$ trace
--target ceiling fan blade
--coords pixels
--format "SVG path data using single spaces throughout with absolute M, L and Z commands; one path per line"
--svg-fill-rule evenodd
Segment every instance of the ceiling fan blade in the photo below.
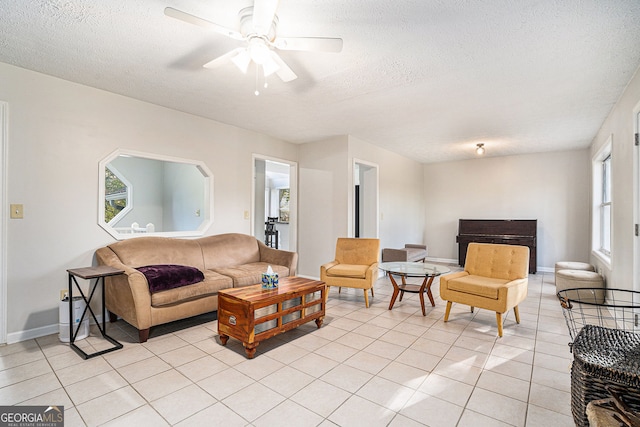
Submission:
M 243 36 L 238 32 L 224 27 L 204 19 L 170 7 L 166 7 L 164 11 L 165 15 L 182 21 L 191 24 L 214 30 L 215 31 L 221 34 L 236 40 L 244 40 Z
M 204 68 L 212 69 L 223 65 L 233 60 L 235 56 L 240 54 L 247 49 L 243 48 L 237 48 L 229 52 L 214 59 L 203 65 Z
M 337 53 L 342 51 L 343 45 L 343 40 L 340 38 L 305 37 L 295 38 L 279 38 L 275 39 L 274 46 L 279 49 L 284 50 L 313 51 L 326 52 L 333 52 Z
M 278 6 L 278 0 L 254 0 L 253 13 L 253 17 L 252 22 L 254 31 L 259 34 L 264 35 L 268 34 L 274 19 L 275 14 Z
M 283 82 L 288 82 L 293 80 L 297 78 L 297 76 L 280 57 L 276 52 L 270 50 L 270 57 L 275 63 L 279 68 L 275 72 L 280 78 Z

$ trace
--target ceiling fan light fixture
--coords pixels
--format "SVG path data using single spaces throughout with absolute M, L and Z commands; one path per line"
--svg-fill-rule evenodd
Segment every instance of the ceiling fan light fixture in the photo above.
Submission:
M 265 77 L 269 76 L 278 71 L 280 67 L 279 66 L 272 58 L 270 58 L 263 64 L 262 65 Z
M 270 58 L 270 50 L 264 41 L 260 38 L 253 38 L 249 43 L 247 50 L 250 57 L 255 63 L 262 65 L 266 63 Z
M 482 143 L 478 143 L 476 146 L 476 151 L 477 155 L 484 155 L 485 151 L 484 144 Z
M 251 62 L 251 58 L 249 54 L 246 49 L 242 49 L 238 54 L 231 58 L 231 60 L 238 68 L 243 74 L 246 74 L 250 63 Z

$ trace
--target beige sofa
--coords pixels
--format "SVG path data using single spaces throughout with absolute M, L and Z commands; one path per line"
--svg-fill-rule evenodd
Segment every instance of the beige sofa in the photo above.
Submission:
M 194 239 L 185 239 L 154 237 L 140 237 L 117 242 L 96 250 L 96 257 L 99 265 L 107 265 L 125 270 L 125 274 L 106 278 L 105 286 L 105 303 L 112 321 L 119 316 L 139 330 L 140 343 L 148 339 L 150 327 L 217 310 L 218 306 L 217 293 L 220 289 L 245 286 L 261 283 L 261 275 L 270 266 L 281 277 L 294 276 L 296 272 L 297 253 L 269 248 L 252 236 L 232 233 Z M 169 289 L 151 291 L 147 276 L 137 269 L 146 266 L 153 266 L 160 270 L 168 265 L 193 271 L 202 276 L 202 281 Z M 150 277 L 151 283 L 157 278 Z

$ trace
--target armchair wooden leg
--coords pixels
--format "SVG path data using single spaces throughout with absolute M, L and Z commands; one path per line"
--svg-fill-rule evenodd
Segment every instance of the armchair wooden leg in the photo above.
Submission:
M 519 324 L 520 323 L 520 319 L 518 306 L 515 306 L 514 309 L 515 316 L 516 322 L 517 323 Z
M 371 290 L 371 296 L 374 297 L 374 291 L 373 287 L 369 290 Z
M 470 308 L 470 312 L 473 313 L 474 313 L 474 308 L 472 305 Z
M 452 305 L 452 303 L 451 301 L 447 301 L 446 309 L 444 318 L 444 322 L 447 322 L 449 317 Z
M 502 313 L 500 313 L 496 312 L 496 318 L 498 329 L 498 333 L 499 337 L 502 337 L 503 335 L 503 328 L 502 317 Z
M 364 291 L 364 296 L 366 308 L 369 308 L 369 302 L 367 289 L 362 290 Z
M 339 287 L 339 294 L 341 294 L 341 287 Z
M 326 285 L 325 296 L 325 304 L 327 304 L 329 296 L 330 286 L 328 285 Z

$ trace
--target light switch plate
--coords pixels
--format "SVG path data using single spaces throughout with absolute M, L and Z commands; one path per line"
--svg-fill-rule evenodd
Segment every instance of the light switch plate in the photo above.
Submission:
M 23 205 L 21 204 L 11 204 L 10 207 L 10 218 L 15 219 L 22 219 L 23 217 Z

